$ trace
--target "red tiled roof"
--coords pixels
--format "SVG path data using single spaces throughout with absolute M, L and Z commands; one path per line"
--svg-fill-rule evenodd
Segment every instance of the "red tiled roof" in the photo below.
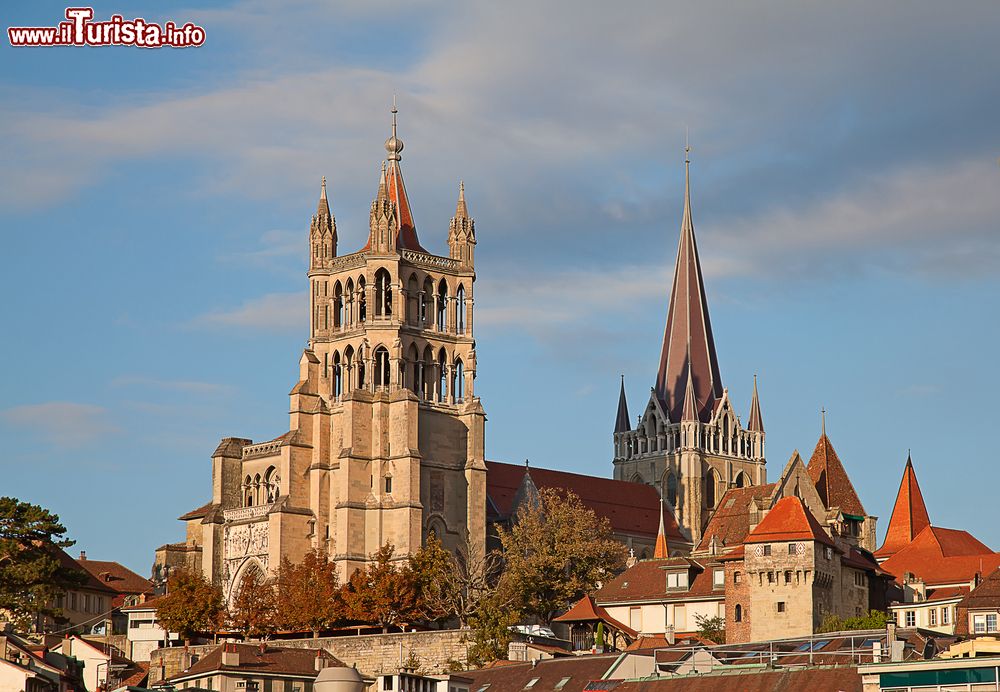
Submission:
M 833 546 L 833 542 L 806 507 L 800 498 L 793 496 L 781 498 L 747 537 L 744 543 L 755 543 L 785 541 L 812 540 Z
M 564 614 L 553 619 L 557 622 L 589 622 L 602 621 L 632 638 L 636 637 L 638 633 L 634 630 L 615 619 L 602 607 L 595 604 L 593 598 L 589 595 L 585 595 Z
M 976 573 L 984 574 L 1000 565 L 1000 553 L 994 553 L 985 545 L 965 531 L 926 526 L 914 540 L 882 563 L 881 568 L 901 581 L 906 573 L 914 574 L 928 584 L 953 584 L 972 580 Z
M 74 589 L 86 589 L 99 591 L 108 594 L 113 594 L 116 592 L 109 585 L 102 582 L 87 570 L 82 568 L 79 562 L 71 557 L 66 551 L 57 547 L 52 548 L 54 555 L 59 562 L 61 567 L 78 572 L 84 576 L 84 582 L 80 585 L 72 587 Z
M 178 519 L 183 521 L 205 517 L 214 505 L 210 500 L 209 502 L 178 517 Z
M 825 432 L 819 439 L 807 466 L 808 471 L 826 508 L 839 507 L 843 513 L 859 516 L 867 516 L 853 485 L 850 480 L 843 465 Z
M 887 557 L 901 550 L 930 524 L 928 512 L 913 469 L 912 460 L 908 457 L 892 513 L 884 542 L 874 555 L 880 558 Z
M 655 539 L 659 528 L 661 504 L 658 492 L 654 487 L 644 484 L 621 481 L 535 467 L 528 470 L 537 488 L 562 488 L 573 492 L 600 517 L 607 518 L 615 532 Z M 504 519 L 510 515 L 515 495 L 526 470 L 525 466 L 486 460 L 487 474 L 487 495 Z M 676 520 L 668 508 L 663 510 L 663 517 L 668 543 L 689 543 L 678 527 Z
M 104 561 L 82 558 L 77 560 L 77 564 L 103 584 L 121 594 L 133 595 L 151 593 L 153 589 L 152 583 L 119 563 L 112 561 Z
M 535 664 L 519 662 L 471 671 L 463 671 L 462 676 L 473 680 L 469 690 L 477 690 L 489 684 L 488 692 L 522 692 L 532 679 L 537 679 L 531 689 L 540 691 L 545 690 L 551 692 L 558 683 L 562 683 L 561 692 L 582 692 L 589 682 L 601 679 L 618 658 L 619 654 L 603 654 L 566 657 L 539 660 Z
M 322 649 L 294 648 L 267 646 L 261 651 L 260 645 L 234 644 L 223 644 L 210 651 L 188 669 L 169 678 L 172 681 L 207 675 L 217 671 L 236 671 L 242 673 L 256 672 L 274 675 L 290 675 L 315 677 L 317 672 L 315 661 L 319 652 L 327 661 L 327 666 L 344 667 L 344 663 Z M 221 664 L 224 646 L 239 652 L 239 666 L 230 666 Z
M 750 514 L 748 510 L 751 501 L 765 499 L 776 489 L 776 483 L 731 489 L 724 494 L 704 531 L 698 550 L 708 550 L 714 535 L 723 547 L 731 547 L 741 544 L 749 533 L 750 527 Z
M 847 665 L 827 668 L 810 667 L 804 668 L 769 670 L 765 669 L 739 670 L 724 669 L 718 672 L 693 676 L 662 677 L 654 680 L 626 681 L 615 687 L 615 692 L 717 692 L 721 690 L 732 690 L 742 692 L 801 692 L 807 690 L 811 692 L 862 692 L 862 680 L 855 667 Z
M 976 588 L 968 592 L 960 602 L 958 607 L 969 608 L 1000 608 L 1000 570 L 995 569 L 990 572 Z M 942 588 L 936 591 L 943 591 Z
M 143 602 L 120 608 L 123 611 L 131 611 L 156 609 L 157 603 L 164 596 L 160 595 L 154 597 L 148 598 Z
M 957 586 L 955 587 L 941 587 L 927 590 L 925 602 L 946 600 L 955 598 L 970 593 L 970 587 Z
M 134 662 L 135 671 L 130 676 L 124 679 L 119 683 L 118 687 L 140 686 L 146 679 L 148 677 L 150 662 Z
M 678 557 L 662 560 L 657 559 L 640 561 L 604 585 L 595 595 L 596 602 L 602 604 L 652 600 L 668 600 L 717 595 L 724 598 L 724 588 L 713 588 L 713 565 L 686 558 Z M 681 591 L 673 589 L 668 592 L 666 574 L 670 567 L 677 568 L 681 567 L 695 573 L 687 590 Z

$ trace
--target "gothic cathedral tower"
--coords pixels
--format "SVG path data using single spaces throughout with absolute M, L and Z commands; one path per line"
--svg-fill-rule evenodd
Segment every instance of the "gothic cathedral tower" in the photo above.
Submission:
M 710 516 L 727 489 L 766 483 L 764 432 L 755 379 L 753 396 L 746 428 L 735 412 L 727 390 L 722 386 L 693 226 L 690 192 L 690 160 L 686 157 L 684 208 L 672 288 L 656 384 L 637 423 L 633 429 L 622 385 L 614 435 L 614 478 L 655 485 L 672 510 L 682 531 L 697 545 Z
M 325 183 L 310 230 L 310 339 L 301 376 L 311 396 L 293 416 L 293 423 L 317 431 L 308 482 L 321 510 L 315 530 L 348 575 L 384 542 L 392 542 L 400 557 L 414 552 L 432 532 L 453 551 L 468 540 L 481 547 L 485 540 L 484 410 L 474 392 L 476 354 L 473 333 L 473 302 L 475 225 L 467 210 L 463 184 L 448 232 L 449 257 L 432 255 L 420 245 L 401 172 L 402 140 L 397 137 L 396 108 L 375 201 L 371 205 L 368 241 L 360 251 L 338 257 L 336 226 L 328 205 Z
M 393 107 L 392 136 L 384 143 L 388 154 L 370 212 L 367 242 L 358 252 L 339 256 L 337 226 L 329 204 L 325 177 L 309 233 L 309 342 L 299 362 L 299 381 L 291 391 L 289 432 L 266 442 L 224 437 L 212 457 L 212 501 L 180 518 L 187 523 L 187 541 L 158 548 L 153 574 L 162 581 L 177 567 L 199 568 L 232 598 L 247 576 L 272 573 L 285 558 L 297 563 L 313 548 L 330 556 L 344 581 L 386 542 L 394 545 L 396 559 L 406 559 L 433 533 L 450 550 L 485 547 L 486 473 L 484 454 L 484 409 L 474 393 L 476 354 L 473 332 L 475 225 L 467 210 L 463 185 L 448 230 L 449 256 L 433 255 L 420 245 L 400 166 L 403 143 L 396 134 L 396 111 Z

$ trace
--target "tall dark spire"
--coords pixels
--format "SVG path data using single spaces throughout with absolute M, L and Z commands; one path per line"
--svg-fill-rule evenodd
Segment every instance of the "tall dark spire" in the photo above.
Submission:
M 673 422 L 680 421 L 685 397 L 686 379 L 691 378 L 696 400 L 692 403 L 700 420 L 707 421 L 712 413 L 717 399 L 722 397 L 723 391 L 694 231 L 691 207 L 689 147 L 686 146 L 684 206 L 675 269 L 655 390 Z
M 624 375 L 622 375 L 619 401 L 616 418 L 615 428 L 614 433 L 629 432 L 631 427 L 627 404 L 626 395 L 624 387 Z

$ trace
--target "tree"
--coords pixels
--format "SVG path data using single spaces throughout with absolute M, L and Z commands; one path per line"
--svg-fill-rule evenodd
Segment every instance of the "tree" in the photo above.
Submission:
M 509 530 L 500 527 L 499 533 L 506 563 L 505 579 L 524 613 L 536 616 L 549 625 L 555 615 L 625 567 L 626 552 L 624 546 L 613 539 L 610 523 L 582 504 L 578 496 L 562 489 L 544 488 L 539 493 L 539 501 L 533 505 L 523 505 L 517 513 L 515 522 Z
M 504 590 L 500 588 L 489 597 L 483 599 L 469 621 L 470 633 L 467 639 L 469 644 L 467 658 L 470 668 L 482 667 L 496 660 L 506 659 L 511 638 L 511 626 L 515 625 L 521 617 L 517 608 L 504 607 L 504 597 L 496 595 Z
M 491 599 L 497 599 L 497 607 L 510 608 L 515 598 L 510 589 L 498 592 L 503 566 L 502 554 L 498 551 L 485 551 L 482 545 L 472 545 L 467 534 L 464 543 L 459 546 L 454 554 L 448 554 L 449 565 L 439 576 L 433 588 L 422 591 L 422 598 L 431 602 L 430 606 L 458 618 L 462 627 L 469 627 L 481 608 Z
M 699 614 L 695 614 L 695 621 L 698 627 L 698 635 L 703 638 L 719 644 L 725 643 L 725 619 L 720 616 L 710 616 Z
M 16 626 L 25 630 L 36 614 L 57 618 L 61 616 L 61 610 L 55 606 L 57 598 L 65 593 L 66 589 L 81 585 L 87 580 L 82 570 L 66 566 L 60 561 L 58 551 L 75 543 L 64 538 L 66 531 L 58 516 L 41 507 L 9 497 L 1 497 L 0 502 L 0 611 L 6 611 Z
M 414 600 L 414 616 L 430 622 L 438 622 L 455 615 L 452 590 L 454 581 L 451 577 L 457 568 L 454 556 L 443 548 L 436 535 L 431 534 L 421 548 L 409 557 L 406 572 L 411 582 Z
M 282 562 L 277 574 L 277 595 L 281 626 L 293 630 L 311 630 L 313 638 L 318 638 L 320 630 L 328 628 L 345 618 L 345 609 L 339 590 L 339 579 L 335 565 L 322 550 L 316 549 L 306 554 L 302 562 L 293 565 L 286 557 Z
M 893 621 L 891 616 L 883 611 L 872 610 L 866 615 L 843 619 L 836 615 L 830 614 L 825 617 L 819 629 L 820 632 L 867 630 L 885 629 L 887 623 Z
M 250 568 L 244 575 L 228 609 L 228 620 L 230 627 L 243 634 L 244 638 L 260 638 L 265 639 L 277 629 L 277 601 L 275 583 L 264 576 L 259 569 Z
M 165 630 L 179 633 L 187 644 L 197 633 L 213 631 L 218 625 L 221 616 L 224 612 L 222 591 L 199 572 L 184 569 L 176 571 L 168 580 L 166 595 L 156 601 L 157 620 Z
M 349 618 L 379 625 L 388 633 L 388 628 L 412 621 L 417 614 L 414 583 L 408 569 L 399 569 L 392 562 L 395 547 L 387 543 L 369 557 L 371 561 L 366 567 L 355 570 L 340 592 Z

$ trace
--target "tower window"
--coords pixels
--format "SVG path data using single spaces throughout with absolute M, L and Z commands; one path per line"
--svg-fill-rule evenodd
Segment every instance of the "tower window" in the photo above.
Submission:
M 384 480 L 385 486 L 385 494 L 392 494 L 392 476 L 386 476 Z

